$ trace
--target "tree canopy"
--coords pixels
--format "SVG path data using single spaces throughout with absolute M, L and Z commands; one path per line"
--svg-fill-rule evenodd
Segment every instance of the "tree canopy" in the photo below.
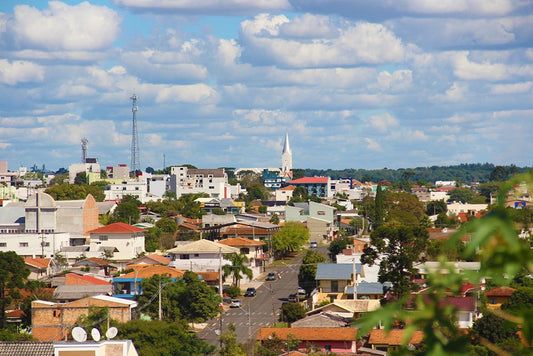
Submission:
M 1 252 L 0 250 L 0 329 L 6 328 L 6 316 L 5 311 L 7 306 L 9 306 L 13 298 L 17 293 L 17 289 L 23 288 L 30 271 L 26 266 L 23 258 L 13 251 Z
M 230 254 L 226 254 L 225 258 L 229 260 L 232 264 L 227 264 L 222 267 L 223 271 L 224 277 L 232 276 L 233 280 L 233 285 L 238 286 L 240 285 L 240 281 L 243 277 L 243 274 L 251 280 L 253 276 L 253 272 L 247 265 L 248 259 L 244 253 L 232 253 Z
M 318 263 L 322 263 L 327 261 L 325 257 L 321 253 L 312 250 L 308 250 L 306 254 L 302 260 L 302 263 L 299 270 L 298 279 L 299 286 L 305 289 L 307 294 L 311 293 L 312 290 L 316 288 L 316 272 Z
M 273 235 L 272 240 L 272 245 L 275 252 L 280 255 L 286 255 L 287 253 L 295 251 L 306 243 L 309 239 L 309 232 L 308 228 L 301 223 L 297 222 L 287 222 L 278 232 Z

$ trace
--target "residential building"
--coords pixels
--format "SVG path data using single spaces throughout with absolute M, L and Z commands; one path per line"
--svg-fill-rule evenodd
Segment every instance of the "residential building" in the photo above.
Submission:
M 112 179 L 129 179 L 130 177 L 130 168 L 125 164 L 120 164 L 117 166 L 110 166 L 106 167 L 107 178 Z
M 492 310 L 500 309 L 502 304 L 508 302 L 515 289 L 510 287 L 505 286 L 496 287 L 485 291 L 484 293 L 487 299 L 487 307 Z
M 364 274 L 363 266 L 359 264 L 319 263 L 317 266 L 316 277 L 318 292 L 319 290 L 317 304 L 325 300 L 332 302 L 336 299 L 342 299 L 342 296 L 348 286 L 353 286 L 353 284 L 358 282 Z
M 211 197 L 216 198 L 228 198 L 231 196 L 228 192 L 229 187 L 228 178 L 223 168 L 215 169 L 191 169 L 182 165 L 181 167 L 171 167 L 170 191 L 175 193 L 178 198 L 183 194 L 206 193 Z
M 358 299 L 334 299 L 331 303 L 321 306 L 313 302 L 314 309 L 311 310 L 306 314 L 313 315 L 321 313 L 329 313 L 348 320 L 355 320 L 359 318 L 364 314 L 379 309 L 381 305 L 380 301 L 375 299 L 364 299 L 366 300 Z
M 76 163 L 69 166 L 69 183 L 74 184 L 77 173 L 85 172 L 87 175 L 87 179 L 89 184 L 95 181 L 100 180 L 101 174 L 101 168 L 98 162 L 97 158 L 86 158 L 85 163 Z
M 275 201 L 278 202 L 287 202 L 292 198 L 294 191 L 296 187 L 292 185 L 288 185 L 275 191 Z
M 69 302 L 88 297 L 98 295 L 112 295 L 112 285 L 110 280 L 108 281 L 88 275 L 81 275 L 74 273 L 68 273 L 65 277 L 65 284 L 57 286 L 54 292 L 53 296 L 57 301 L 64 302 Z
M 27 257 L 23 259 L 30 272 L 28 279 L 31 280 L 41 280 L 47 278 L 51 275 L 58 270 L 55 266 L 54 260 L 50 258 L 33 258 Z
M 268 254 L 265 253 L 264 248 L 267 244 L 265 242 L 257 241 L 250 238 L 238 237 L 231 237 L 217 241 L 221 244 L 237 248 L 239 249 L 240 253 L 243 253 L 248 259 L 249 268 L 252 269 L 254 278 L 258 276 L 260 273 L 264 272 L 268 258 Z
M 335 223 L 335 208 L 328 205 L 310 201 L 307 203 L 295 203 L 294 206 L 285 206 L 285 221 L 291 221 L 306 222 L 310 235 L 310 240 L 319 243 L 325 240 L 331 240 L 335 234 L 336 228 Z
M 304 177 L 299 179 L 291 180 L 285 183 L 288 185 L 292 185 L 296 187 L 301 187 L 305 188 L 310 196 L 315 196 L 320 198 L 331 197 L 332 195 L 330 184 L 330 177 Z
M 398 350 L 400 346 L 404 344 L 405 329 L 392 329 L 388 331 L 388 332 L 382 329 L 374 329 L 370 331 L 369 336 L 367 343 L 371 349 L 376 350 L 383 351 L 389 354 L 394 351 Z M 422 331 L 414 331 L 408 340 L 408 344 L 416 346 L 422 343 L 424 336 Z
M 226 264 L 231 264 L 231 262 L 223 257 L 225 254 L 238 253 L 241 251 L 237 248 L 203 239 L 185 243 L 167 251 L 168 254 L 171 260 L 169 266 L 182 270 L 186 270 L 204 272 L 219 272 L 221 267 Z
M 326 312 L 322 312 L 320 313 L 306 316 L 306 317 L 298 320 L 291 323 L 291 328 L 316 327 L 325 328 L 323 327 L 331 328 L 348 327 L 350 323 L 351 319 L 344 318 L 332 313 Z
M 141 203 L 145 203 L 149 201 L 160 199 L 161 197 L 152 198 L 148 194 L 148 188 L 146 182 L 142 181 L 125 181 L 115 184 L 110 184 L 106 186 L 104 192 L 106 201 L 118 201 L 122 200 L 126 196 L 132 196 L 138 199 Z
M 81 315 L 89 315 L 89 311 L 90 307 L 103 307 L 108 308 L 110 318 L 120 323 L 124 323 L 131 320 L 131 309 L 137 306 L 137 302 L 116 298 L 109 296 L 99 295 L 82 299 L 68 303 L 56 303 L 48 301 L 38 300 L 33 301 L 31 305 L 32 315 L 32 336 L 38 340 L 43 341 L 58 341 L 66 339 L 69 335 L 76 322 Z
M 141 253 L 145 252 L 145 239 L 144 235 L 147 230 L 123 223 L 114 223 L 89 231 L 90 237 L 90 250 L 95 251 L 101 251 L 103 247 L 108 247 L 112 248 L 112 259 L 121 261 L 134 259 Z
M 160 265 L 133 265 L 133 271 L 113 278 L 113 296 L 125 299 L 134 299 L 136 295 L 142 294 L 141 283 L 143 279 L 150 278 L 156 275 L 166 276 L 174 280 L 182 278 L 184 274 L 184 271 L 171 267 Z
M 292 339 L 302 341 L 297 347 L 297 351 L 307 351 L 309 346 L 317 350 L 318 353 L 329 353 L 347 355 L 356 355 L 356 344 L 357 328 L 325 328 L 313 327 L 294 328 L 259 328 L 257 335 L 257 340 L 262 343 L 274 337 L 276 337 L 283 341 Z

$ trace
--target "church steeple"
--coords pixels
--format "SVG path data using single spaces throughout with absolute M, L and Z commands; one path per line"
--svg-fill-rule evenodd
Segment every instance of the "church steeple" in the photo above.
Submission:
M 290 148 L 288 133 L 286 133 L 283 149 L 282 154 L 282 164 L 281 171 L 283 176 L 286 177 L 284 176 L 292 177 L 292 152 Z

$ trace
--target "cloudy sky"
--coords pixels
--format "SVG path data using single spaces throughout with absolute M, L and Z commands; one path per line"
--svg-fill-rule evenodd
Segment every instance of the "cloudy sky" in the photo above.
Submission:
M 98 0 L 82 1 L 1 0 L 0 11 L 0 159 L 8 159 L 10 169 L 44 163 L 50 168 L 66 167 L 81 160 L 80 138 L 89 139 L 89 157 L 97 157 L 103 166 L 131 162 L 131 94 L 137 95 L 141 167 L 162 168 L 164 154 L 166 165 L 188 163 L 204 168 L 231 167 L 279 167 L 284 134 L 289 133 L 295 168 L 399 168 L 470 163 L 533 165 L 533 4 L 531 0 L 177 0 Z

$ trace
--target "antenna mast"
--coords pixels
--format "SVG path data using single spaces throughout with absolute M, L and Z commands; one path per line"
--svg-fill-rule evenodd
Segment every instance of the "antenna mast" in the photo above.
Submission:
M 131 169 L 136 176 L 136 172 L 140 170 L 139 144 L 138 139 L 137 126 L 136 113 L 138 109 L 136 104 L 137 98 L 136 94 L 133 94 L 130 98 L 132 101 L 132 111 L 133 115 L 132 130 L 131 156 Z
M 82 163 L 86 163 L 87 154 L 88 144 L 88 139 L 84 137 L 82 138 L 81 139 L 82 160 Z

